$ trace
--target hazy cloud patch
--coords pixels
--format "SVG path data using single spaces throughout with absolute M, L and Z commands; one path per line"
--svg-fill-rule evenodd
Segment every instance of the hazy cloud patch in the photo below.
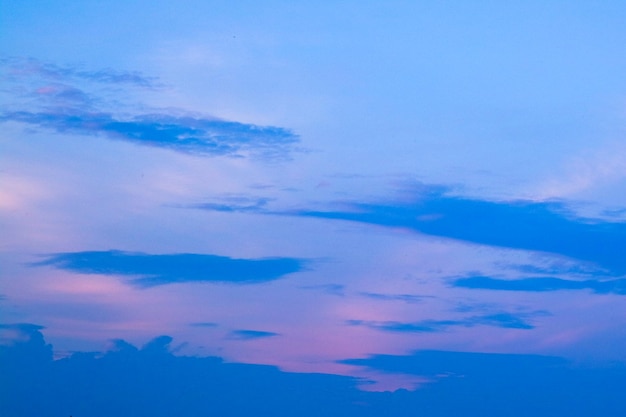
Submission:
M 345 296 L 345 285 L 339 284 L 321 284 L 317 285 L 310 285 L 298 287 L 307 290 L 318 290 L 328 294 L 339 296 Z
M 88 70 L 84 69 L 79 66 L 62 66 L 32 58 L 14 57 L 0 59 L 0 68 L 2 68 L 6 77 L 14 78 L 33 77 L 39 77 L 58 81 L 73 78 L 108 84 L 129 85 L 146 88 L 155 88 L 162 87 L 162 84 L 157 77 L 149 77 L 137 71 L 122 71 L 109 68 L 96 70 Z

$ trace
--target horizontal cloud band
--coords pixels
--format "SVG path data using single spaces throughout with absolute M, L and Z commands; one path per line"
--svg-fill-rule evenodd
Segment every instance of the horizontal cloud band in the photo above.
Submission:
M 442 332 L 451 327 L 473 327 L 478 325 L 482 325 L 516 329 L 534 329 L 533 325 L 525 321 L 525 318 L 530 314 L 516 315 L 510 313 L 502 312 L 500 313 L 469 317 L 459 320 L 424 320 L 416 322 L 376 321 L 350 320 L 345 324 L 357 326 L 363 326 L 378 330 L 393 332 L 408 333 L 425 333 Z M 541 312 L 536 312 L 530 315 L 545 314 Z
M 150 287 L 159 285 L 188 282 L 217 282 L 242 284 L 272 281 L 285 275 L 303 270 L 307 262 L 301 259 L 287 258 L 239 259 L 221 256 L 204 254 L 168 254 L 158 255 L 117 251 L 91 251 L 54 254 L 44 261 L 33 264 L 35 266 L 51 266 L 76 273 L 130 276 L 132 284 L 141 287 Z
M 591 280 L 575 281 L 549 277 L 528 278 L 508 280 L 477 276 L 457 279 L 451 283 L 455 287 L 474 289 L 517 291 L 540 292 L 567 290 L 590 290 L 599 294 L 613 294 L 626 295 L 626 279 L 618 279 L 605 281 Z
M 45 340 L 37 325 L 11 326 L 24 334 L 11 345 L 0 345 L 0 382 L 4 384 L 2 408 L 6 415 L 86 415 L 97 417 L 124 415 L 130 410 L 141 410 L 140 414 L 161 417 L 180 415 L 248 416 L 252 415 L 320 417 L 324 416 L 363 417 L 421 415 L 435 416 L 504 415 L 512 417 L 553 415 L 579 417 L 596 415 L 616 417 L 626 415 L 622 392 L 626 382 L 626 373 L 623 367 L 591 368 L 575 366 L 563 358 L 535 355 L 442 351 L 417 351 L 409 355 L 374 355 L 364 358 L 340 360 L 342 364 L 397 375 L 416 375 L 433 381 L 414 391 L 376 392 L 358 391 L 356 378 L 327 374 L 285 372 L 270 366 L 225 362 L 219 357 L 176 356 L 172 353 L 170 336 L 161 336 L 138 348 L 122 340 L 113 341 L 112 349 L 104 354 L 76 353 L 64 360 L 53 360 L 52 348 Z
M 138 116 L 128 120 L 122 120 L 109 113 L 81 112 L 72 110 L 64 112 L 30 112 L 24 111 L 6 112 L 0 116 L 0 121 L 16 121 L 54 130 L 58 132 L 67 132 L 81 134 L 102 134 L 110 138 L 124 140 L 139 144 L 164 148 L 185 153 L 212 156 L 241 156 L 241 152 L 251 152 L 265 155 L 272 154 L 279 154 L 288 150 L 287 147 L 299 141 L 297 136 L 287 129 L 270 126 L 260 126 L 211 118 L 179 117 L 163 114 L 147 114 Z
M 346 211 L 318 211 L 302 210 L 293 212 L 294 215 L 338 220 L 346 220 L 388 227 L 404 228 L 422 233 L 486 245 L 518 249 L 549 252 L 570 257 L 586 262 L 591 262 L 616 274 L 626 273 L 626 257 L 623 252 L 626 242 L 626 223 L 599 221 L 592 222 L 584 219 L 576 219 L 564 213 L 564 207 L 554 203 L 514 202 L 494 202 L 447 196 L 437 193 L 433 193 L 408 204 L 370 204 L 356 203 L 348 204 Z

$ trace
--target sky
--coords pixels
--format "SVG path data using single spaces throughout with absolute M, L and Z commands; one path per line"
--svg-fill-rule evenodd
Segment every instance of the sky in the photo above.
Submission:
M 200 1 L 0 1 L 0 370 L 0 413 L 9 416 L 99 416 L 242 415 L 365 416 L 401 415 L 624 416 L 626 407 L 619 397 L 626 380 L 626 124 L 626 7 L 622 1 Z

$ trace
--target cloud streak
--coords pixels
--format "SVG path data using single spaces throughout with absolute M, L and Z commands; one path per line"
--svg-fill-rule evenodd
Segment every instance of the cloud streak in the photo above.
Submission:
M 532 330 L 535 326 L 525 321 L 525 316 L 503 312 L 497 313 L 470 317 L 459 320 L 425 320 L 413 322 L 385 321 L 349 320 L 345 324 L 356 326 L 363 326 L 374 329 L 391 332 L 410 333 L 432 333 L 445 331 L 452 327 L 472 327 L 480 325 L 516 329 Z
M 595 293 L 600 294 L 611 294 L 626 295 L 626 279 L 618 279 L 602 281 L 598 280 L 586 280 L 578 281 L 549 277 L 527 278 L 507 280 L 481 276 L 468 277 L 456 279 L 451 282 L 453 287 L 472 289 L 511 291 L 542 292 L 570 290 L 590 290 Z
M 305 260 L 292 258 L 241 259 L 205 254 L 173 254 L 157 255 L 116 251 L 102 251 L 61 253 L 53 254 L 43 261 L 32 264 L 34 266 L 50 266 L 76 273 L 113 275 L 126 277 L 132 285 L 144 288 L 167 284 L 197 282 L 212 282 L 242 284 L 262 283 L 278 279 L 288 274 L 302 271 L 307 263 Z
M 557 203 L 540 203 L 525 201 L 508 201 L 500 202 L 449 196 L 444 194 L 441 187 L 426 187 L 409 202 L 360 203 L 356 202 L 341 203 L 340 210 L 316 210 L 300 209 L 288 211 L 266 213 L 356 222 L 384 227 L 405 229 L 420 233 L 484 245 L 507 248 L 546 252 L 564 256 L 605 268 L 614 274 L 626 274 L 626 258 L 622 252 L 626 244 L 626 223 L 576 218 L 566 212 L 564 205 Z
M 211 118 L 185 116 L 181 117 L 164 114 L 147 114 L 128 119 L 120 119 L 110 113 L 81 112 L 77 111 L 61 112 L 39 112 L 16 111 L 2 113 L 0 121 L 14 121 L 52 130 L 61 133 L 71 133 L 87 135 L 102 135 L 108 138 L 122 140 L 141 145 L 157 147 L 194 155 L 209 156 L 243 156 L 247 154 L 254 154 L 266 157 L 284 156 L 298 140 L 297 136 L 287 129 L 270 126 L 260 126 Z
M 108 84 L 129 85 L 145 88 L 156 88 L 162 86 L 157 77 L 149 77 L 137 71 L 121 71 L 108 68 L 97 70 L 86 70 L 76 66 L 61 66 L 32 58 L 13 57 L 0 59 L 0 68 L 1 66 L 9 77 L 40 77 L 52 80 L 64 80 L 70 78 L 84 79 L 89 81 Z

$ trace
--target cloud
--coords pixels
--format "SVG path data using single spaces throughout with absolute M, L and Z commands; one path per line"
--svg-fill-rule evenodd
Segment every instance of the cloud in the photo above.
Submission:
M 253 330 L 247 330 L 241 329 L 243 330 L 235 330 L 230 333 L 230 337 L 235 339 L 244 340 L 251 340 L 279 336 L 279 334 L 273 332 Z
M 502 354 L 427 350 L 420 350 L 408 355 L 373 355 L 367 358 L 339 360 L 339 363 L 366 367 L 380 371 L 418 375 L 432 377 L 447 375 L 454 375 L 467 377 L 481 374 L 520 373 L 530 374 L 539 372 L 540 369 L 565 367 L 568 363 L 565 359 L 556 357 L 538 355 L 516 354 Z
M 351 377 L 323 374 L 288 373 L 271 366 L 236 363 L 225 363 L 220 357 L 197 357 L 175 356 L 170 347 L 172 337 L 160 336 L 139 349 L 123 340 L 115 340 L 111 350 L 102 355 L 78 353 L 64 359 L 53 361 L 42 346 L 34 350 L 29 341 L 24 341 L 0 351 L 0 384 L 2 388 L 0 408 L 4 415 L 52 417 L 62 415 L 101 417 L 132 415 L 143 415 L 157 417 L 207 415 L 238 417 L 257 415 L 284 417 L 297 415 L 305 417 L 322 416 L 376 416 L 367 408 L 367 402 L 377 395 L 360 391 L 356 388 L 357 380 Z M 46 358 L 30 363 L 23 360 L 16 362 L 16 358 L 37 358 Z
M 11 385 L 2 380 L 7 375 L 2 375 L 11 367 L 19 368 L 22 372 L 35 371 L 43 364 L 47 363 L 52 360 L 53 356 L 52 346 L 46 343 L 41 332 L 45 327 L 39 325 L 28 323 L 14 323 L 12 324 L 0 323 L 0 367 L 3 371 L 0 375 L 0 386 L 7 387 Z
M 178 415 L 216 415 L 234 417 L 255 415 L 319 417 L 326 416 L 361 417 L 419 415 L 438 417 L 454 415 L 504 415 L 512 417 L 559 415 L 582 417 L 593 415 L 620 417 L 626 414 L 626 405 L 622 399 L 622 387 L 626 385 L 626 368 L 618 366 L 592 368 L 575 366 L 563 358 L 537 355 L 441 351 L 417 351 L 407 355 L 372 355 L 367 357 L 341 360 L 341 364 L 375 371 L 389 376 L 416 375 L 431 380 L 414 391 L 376 392 L 360 391 L 357 378 L 328 374 L 285 372 L 271 366 L 225 362 L 221 357 L 175 356 L 171 348 L 172 338 L 168 336 L 157 337 L 140 348 L 120 339 L 112 341 L 111 349 L 103 354 L 77 353 L 61 360 L 53 360 L 50 348 L 39 330 L 34 330 L 28 338 L 0 348 L 0 380 L 3 415 L 51 417 L 61 415 L 104 417 L 120 415 L 149 415 L 155 417 Z
M 197 322 L 193 323 L 188 324 L 193 327 L 198 327 L 213 328 L 218 326 L 218 324 L 217 323 L 209 322 Z
M 612 141 L 601 145 L 599 148 L 585 149 L 577 155 L 567 157 L 561 167 L 561 176 L 548 178 L 538 185 L 537 189 L 532 191 L 540 199 L 552 198 L 578 194 L 599 187 L 614 184 L 626 178 L 626 147 L 622 141 Z M 618 215 L 623 214 L 615 211 Z
M 220 199 L 220 202 L 212 203 L 204 203 L 195 205 L 187 206 L 190 207 L 212 211 L 225 212 L 248 212 L 257 213 L 263 210 L 272 199 L 266 198 L 255 198 L 244 196 L 227 196 Z
M 361 292 L 360 295 L 368 298 L 377 300 L 394 301 L 402 301 L 408 303 L 419 303 L 423 302 L 425 298 L 433 298 L 433 296 L 416 295 L 406 294 L 386 294 L 366 292 Z
M 537 355 L 441 351 L 417 351 L 407 355 L 372 355 L 368 357 L 340 360 L 341 364 L 393 375 L 416 375 L 426 377 L 431 381 L 414 391 L 370 392 L 359 390 L 357 378 L 327 374 L 285 372 L 271 366 L 224 362 L 220 357 L 194 357 L 173 355 L 170 336 L 160 336 L 139 348 L 123 340 L 113 340 L 111 350 L 103 354 L 77 353 L 62 360 L 53 360 L 51 352 L 39 330 L 34 330 L 28 338 L 0 348 L 0 380 L 3 415 L 34 415 L 45 417 L 64 415 L 85 415 L 96 417 L 133 414 L 160 417 L 175 415 L 215 415 L 235 417 L 255 415 L 319 417 L 323 416 L 370 417 L 385 415 L 426 415 L 436 417 L 455 415 L 504 415 L 512 417 L 555 415 L 582 417 L 593 415 L 620 417 L 626 413 L 626 406 L 620 393 L 626 384 L 626 369 L 622 367 L 576 367 L 563 358 Z
M 593 263 L 615 274 L 626 273 L 626 258 L 623 254 L 623 249 L 626 245 L 626 223 L 576 218 L 569 214 L 562 203 L 540 203 L 525 201 L 491 201 L 450 196 L 443 193 L 440 186 L 421 189 L 410 201 L 394 201 L 378 203 L 343 202 L 339 209 L 319 210 L 300 209 L 282 212 L 270 212 L 266 213 L 358 222 L 378 226 L 411 230 L 415 232 L 473 243 L 507 248 L 547 252 Z
M 524 314 L 516 315 L 504 312 L 469 317 L 459 320 L 425 320 L 414 322 L 382 321 L 356 320 L 348 320 L 346 324 L 356 326 L 363 326 L 374 329 L 391 332 L 410 333 L 427 333 L 442 332 L 447 330 L 452 327 L 473 327 L 478 325 L 491 326 L 516 329 L 533 329 L 535 326 L 527 322 L 525 318 L 536 314 Z
M 568 290 L 590 290 L 598 294 L 613 294 L 626 295 L 626 279 L 617 279 L 601 281 L 599 280 L 586 280 L 578 281 L 549 277 L 527 278 L 507 280 L 481 276 L 475 276 L 471 277 L 461 278 L 451 281 L 452 286 L 461 288 L 512 291 L 542 292 Z
M 46 260 L 32 264 L 34 266 L 49 266 L 81 274 L 97 274 L 126 276 L 131 284 L 140 287 L 149 287 L 174 283 L 197 282 L 215 282 L 241 284 L 258 283 L 275 280 L 288 274 L 298 272 L 304 269 L 307 262 L 301 259 L 283 258 L 240 259 L 214 255 L 200 254 L 172 254 L 156 255 L 141 253 L 135 253 L 111 250 L 105 251 L 59 253 L 49 256 Z
M 523 273 L 530 274 L 560 275 L 564 274 L 587 275 L 592 275 L 596 276 L 603 275 L 608 275 L 607 272 L 591 265 L 587 265 L 575 264 L 571 262 L 562 262 L 565 260 L 560 260 L 556 262 L 551 262 L 546 265 L 526 264 L 500 264 L 503 268 L 514 270 Z
M 10 342 L 25 340 L 29 340 L 36 336 L 46 327 L 30 323 L 14 323 L 8 324 L 4 323 L 0 323 L 0 345 L 5 345 Z
M 56 106 L 62 108 L 66 108 L 74 106 L 79 106 L 84 109 L 92 106 L 93 102 L 93 98 L 84 91 L 76 87 L 60 83 L 52 83 L 35 89 L 31 96 L 36 98 L 40 101 L 46 98 Z
M 270 126 L 262 126 L 226 121 L 218 119 L 186 116 L 173 116 L 165 114 L 147 114 L 128 119 L 120 119 L 110 113 L 102 113 L 73 111 L 61 112 L 41 112 L 13 111 L 0 114 L 0 121 L 14 121 L 32 125 L 62 133 L 70 133 L 90 135 L 100 134 L 111 139 L 118 139 L 142 145 L 164 148 L 183 153 L 206 156 L 243 156 L 250 153 L 266 157 L 283 157 L 298 140 L 297 136 L 287 129 Z
M 136 86 L 154 89 L 159 85 L 156 78 L 147 77 L 137 72 L 130 72 L 107 69 L 91 71 L 69 66 L 61 66 L 32 59 L 9 58 L 0 60 L 0 69 L 8 87 L 3 91 L 9 94 L 12 103 L 5 103 L 4 111 L 0 112 L 0 122 L 17 122 L 57 132 L 85 135 L 94 135 L 201 156 L 229 156 L 234 157 L 253 156 L 266 159 L 276 159 L 285 158 L 299 140 L 298 136 L 286 128 L 230 121 L 183 111 L 169 109 L 146 112 L 146 106 L 132 101 L 133 91 L 121 87 Z M 121 109 L 125 110 L 124 116 L 120 116 Z M 104 88 L 97 84 L 105 84 Z
M 339 284 L 321 284 L 317 285 L 310 285 L 298 287 L 307 290 L 318 290 L 324 293 L 339 296 L 345 296 L 345 285 Z
M 14 57 L 0 59 L 0 66 L 9 77 L 39 77 L 52 80 L 79 79 L 108 84 L 127 85 L 146 88 L 157 88 L 162 86 L 157 77 L 148 77 L 137 71 L 123 71 L 111 69 L 87 70 L 77 66 L 61 66 L 32 58 Z

